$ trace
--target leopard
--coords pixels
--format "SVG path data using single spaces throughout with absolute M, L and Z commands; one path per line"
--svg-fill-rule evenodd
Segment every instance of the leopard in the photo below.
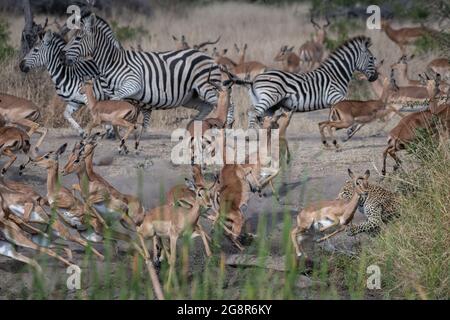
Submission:
M 361 197 L 358 204 L 359 211 L 365 215 L 367 220 L 359 224 L 352 224 L 346 227 L 346 235 L 353 236 L 364 232 L 372 236 L 378 234 L 382 225 L 394 219 L 399 217 L 399 208 L 398 195 L 376 184 L 370 183 L 369 185 L 367 194 Z M 353 180 L 347 180 L 341 188 L 339 193 L 337 199 L 350 200 L 353 195 Z

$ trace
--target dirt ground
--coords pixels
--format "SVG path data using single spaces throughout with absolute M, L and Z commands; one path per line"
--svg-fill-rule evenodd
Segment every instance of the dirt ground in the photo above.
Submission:
M 364 128 L 349 141 L 341 144 L 343 151 L 325 150 L 322 146 L 316 122 L 327 118 L 328 110 L 300 114 L 295 115 L 288 130 L 288 140 L 293 157 L 291 164 L 279 179 L 280 204 L 276 202 L 269 187 L 265 190 L 262 198 L 255 194 L 251 194 L 246 213 L 246 231 L 255 232 L 260 218 L 266 215 L 269 222 L 267 226 L 271 241 L 271 255 L 279 258 L 282 246 L 281 240 L 283 214 L 287 209 L 293 216 L 304 206 L 315 200 L 324 199 L 334 199 L 347 177 L 347 168 L 351 168 L 354 172 L 361 173 L 368 169 L 372 172 L 371 181 L 378 182 L 382 151 L 386 143 L 386 131 L 376 134 L 383 124 L 375 123 Z M 143 182 L 144 195 L 143 199 L 145 208 L 151 208 L 159 205 L 162 194 L 175 184 L 190 176 L 190 167 L 185 165 L 173 165 L 170 160 L 170 152 L 175 143 L 170 141 L 170 132 L 150 130 L 144 136 L 138 155 L 131 151 L 128 155 L 117 155 L 117 142 L 110 140 L 101 140 L 95 152 L 96 163 L 102 159 L 113 158 L 111 165 L 96 166 L 95 170 L 124 193 L 137 193 L 137 167 L 143 168 L 144 177 Z M 31 285 L 32 277 L 22 272 L 16 272 L 24 265 L 4 257 L 0 257 L 0 298 L 20 298 L 22 287 Z M 340 252 L 353 254 L 362 241 L 360 237 L 350 238 L 343 233 L 319 245 L 313 245 L 311 240 L 307 242 L 307 250 L 314 256 L 313 248 L 319 247 L 329 253 Z M 51 129 L 41 149 L 42 151 L 55 149 L 63 143 L 68 142 L 68 149 L 60 161 L 60 166 L 65 164 L 67 156 L 75 142 L 79 139 L 71 129 Z M 29 182 L 41 193 L 45 193 L 46 174 L 43 168 L 29 166 L 22 177 L 18 177 L 18 165 L 23 158 L 20 158 L 7 174 L 7 178 Z M 204 263 L 205 258 L 199 237 L 197 249 L 193 256 L 193 266 Z M 236 249 L 225 239 L 222 248 L 226 255 L 237 253 Z M 69 186 L 77 181 L 74 175 L 62 178 L 63 184 Z M 359 211 L 354 218 L 356 223 L 363 221 L 364 217 Z M 229 281 L 237 281 L 230 267 Z M 388 127 L 398 122 L 394 117 Z M 232 287 L 239 288 L 237 283 L 229 283 Z M 47 273 L 46 277 L 51 281 L 52 275 Z M 56 288 L 65 284 L 55 283 Z M 344 132 L 338 132 L 339 137 L 343 136 Z M 205 225 L 210 224 L 204 220 Z

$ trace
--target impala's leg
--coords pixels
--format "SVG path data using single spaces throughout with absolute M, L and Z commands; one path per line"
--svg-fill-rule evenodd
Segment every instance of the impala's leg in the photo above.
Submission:
M 4 175 L 10 166 L 14 163 L 17 158 L 13 152 L 8 148 L 4 148 L 6 149 L 1 149 L 1 154 L 5 155 L 11 159 L 3 166 L 3 167 L 1 171 L 1 175 Z
M 345 140 L 343 141 L 347 141 L 351 139 L 355 133 L 359 131 L 364 125 L 365 124 L 358 124 L 355 126 L 351 126 L 347 132 L 347 137 L 343 139 Z
M 77 111 L 80 107 L 80 105 L 72 104 L 68 104 L 64 112 L 64 117 L 71 125 L 74 129 L 78 131 L 79 135 L 82 136 L 84 135 L 84 131 L 78 123 L 74 120 L 72 116 L 73 112 Z
M 172 276 L 175 268 L 176 258 L 176 247 L 178 235 L 170 235 L 170 253 L 169 264 L 169 268 L 168 285 L 172 284 L 171 283 Z
M 317 240 L 316 242 L 321 242 L 341 232 L 344 230 L 345 230 L 345 226 L 340 226 L 342 227 L 329 234 Z
M 300 231 L 300 227 L 296 226 L 298 227 L 293 228 L 290 235 L 291 236 L 291 240 L 295 251 L 296 256 L 301 256 L 302 254 L 300 250 L 300 247 L 297 240 L 297 236 Z
M 134 130 L 134 125 L 126 120 L 124 119 L 116 119 L 111 123 L 114 125 L 115 125 L 126 128 L 126 132 L 122 138 L 121 141 L 119 149 L 120 150 L 125 149 L 123 150 L 127 153 L 128 152 L 125 142 L 128 138 L 129 134 Z
M 37 148 L 41 145 L 47 133 L 47 128 L 43 127 L 42 127 L 37 123 L 33 121 L 26 119 L 22 119 L 16 122 L 16 123 L 22 126 L 29 128 L 29 131 L 26 133 L 31 137 L 36 131 L 40 136 L 40 137 L 35 146 Z
M 97 115 L 93 115 L 91 120 L 88 125 L 86 130 L 87 132 L 87 136 L 90 136 L 93 128 L 94 128 L 100 125 L 102 123 Z
M 206 234 L 204 230 L 200 224 L 198 223 L 197 222 L 196 228 L 200 234 L 204 245 L 206 254 L 208 257 L 212 255 L 209 245 L 208 240 L 206 237 Z
M 3 230 L 6 238 L 13 243 L 20 246 L 32 249 L 36 251 L 44 253 L 60 261 L 68 266 L 73 265 L 69 261 L 65 259 L 53 251 L 44 247 L 39 246 L 30 240 L 28 238 L 18 226 L 14 223 L 5 219 L 2 219 L 2 222 L 5 226 L 7 230 Z
M 323 121 L 325 122 L 321 122 L 318 124 L 321 137 L 324 147 L 329 148 L 330 146 L 327 141 L 327 139 L 325 135 L 325 130 L 328 126 L 330 122 L 331 121 Z
M 390 146 L 388 146 L 383 152 L 383 162 L 382 175 L 384 176 L 386 173 L 386 166 L 388 150 L 389 150 Z

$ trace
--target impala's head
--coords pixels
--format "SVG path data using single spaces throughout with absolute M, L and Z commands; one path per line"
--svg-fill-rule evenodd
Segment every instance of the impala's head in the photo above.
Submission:
M 35 165 L 37 165 L 46 169 L 54 168 L 58 166 L 59 156 L 65 152 L 67 145 L 67 143 L 62 144 L 57 150 L 47 152 L 42 155 L 35 158 L 31 160 Z
M 75 144 L 70 155 L 69 156 L 67 162 L 62 171 L 62 175 L 67 175 L 80 170 L 85 163 L 86 157 L 93 156 L 94 150 L 97 145 L 98 140 L 106 134 L 95 133 L 89 137 Z
M 188 43 L 187 43 L 185 35 L 182 35 L 181 38 L 175 37 L 177 36 L 172 35 L 172 39 L 174 40 L 176 47 L 177 50 L 182 50 L 191 48 L 190 47 Z
M 208 189 L 202 186 L 197 186 L 194 181 L 189 179 L 185 178 L 185 183 L 189 190 L 193 191 L 194 192 L 196 196 L 196 200 L 199 201 L 201 207 L 210 208 L 212 207 L 212 202 L 210 197 L 210 193 Z
M 293 46 L 289 48 L 287 47 L 289 46 L 285 45 L 281 47 L 279 51 L 274 58 L 274 61 L 276 61 L 280 62 L 286 60 L 289 55 L 289 54 L 293 52 L 294 46 Z
M 64 167 L 62 171 L 62 175 L 64 176 L 78 171 L 81 167 L 82 163 L 81 155 L 80 155 L 85 145 L 85 141 L 81 139 L 81 141 L 76 143 L 73 148 Z
M 20 63 L 19 67 L 21 71 L 26 73 L 33 69 L 46 66 L 50 63 L 55 59 L 58 59 L 58 57 L 55 53 L 55 49 L 60 51 L 64 44 L 63 40 L 59 36 L 48 30 L 42 38 L 37 43 L 25 56 Z
M 92 79 L 85 79 L 83 83 L 83 86 L 79 89 L 80 94 L 85 94 L 89 91 L 92 91 L 94 86 L 93 81 Z
M 348 169 L 348 173 L 353 182 L 353 186 L 356 193 L 360 195 L 362 194 L 366 194 L 368 192 L 369 188 L 369 182 L 368 180 L 370 176 L 370 171 L 366 170 L 364 175 L 360 176 L 354 174 L 351 170 L 352 169 Z
M 326 35 L 326 31 L 327 29 L 330 25 L 331 24 L 328 18 L 328 16 L 324 17 L 326 18 L 326 22 L 322 25 L 319 25 L 316 21 L 315 23 L 314 18 L 312 14 L 310 20 L 316 31 L 315 40 L 319 42 L 323 42 L 325 39 Z

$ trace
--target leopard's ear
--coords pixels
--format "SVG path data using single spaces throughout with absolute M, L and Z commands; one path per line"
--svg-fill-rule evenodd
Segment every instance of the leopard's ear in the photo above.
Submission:
M 350 168 L 348 168 L 348 173 L 351 179 L 352 178 L 353 180 L 354 176 L 354 175 Z
M 370 177 L 370 170 L 366 170 L 365 173 L 364 178 L 367 179 Z

